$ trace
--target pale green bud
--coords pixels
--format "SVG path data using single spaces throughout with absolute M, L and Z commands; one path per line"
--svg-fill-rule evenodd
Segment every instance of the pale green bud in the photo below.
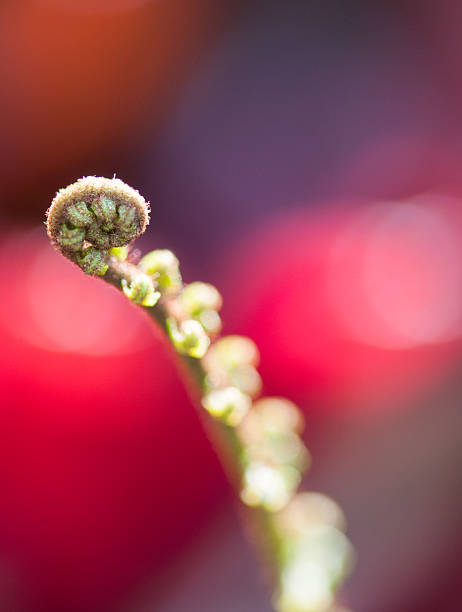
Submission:
M 241 437 L 246 444 L 246 456 L 252 461 L 260 461 L 268 463 L 275 466 L 282 466 L 289 465 L 295 468 L 302 473 L 308 468 L 311 462 L 311 458 L 309 453 L 299 436 L 293 432 L 289 432 L 268 430 L 261 426 L 261 423 L 254 420 L 255 414 L 253 409 L 244 420 L 240 427 L 240 433 Z
M 289 465 L 279 466 L 275 466 L 259 461 L 249 463 L 244 472 L 243 485 L 241 493 L 241 500 L 246 504 L 250 506 L 261 506 L 272 513 L 281 510 L 289 501 L 300 482 L 301 478 L 300 472 L 295 468 Z
M 232 335 L 218 339 L 210 348 L 205 358 L 204 364 L 208 372 L 207 382 L 212 387 L 217 386 L 232 385 L 237 387 L 243 392 L 255 397 L 261 392 L 262 382 L 256 367 L 259 361 L 259 352 L 254 342 L 246 337 Z
M 221 337 L 216 341 L 211 348 L 210 354 L 220 367 L 231 370 L 242 365 L 258 365 L 260 357 L 258 349 L 256 345 L 251 339 L 244 336 L 232 335 Z
M 202 401 L 203 406 L 213 417 L 218 419 L 231 426 L 236 426 L 240 423 L 251 407 L 251 398 L 235 387 L 225 387 L 227 388 L 213 390 L 206 394 Z
M 206 310 L 211 310 L 218 311 L 222 305 L 222 299 L 221 295 L 215 287 L 209 283 L 199 282 L 194 282 L 185 286 L 178 299 L 185 313 L 191 316 L 197 317 L 202 312 Z
M 239 429 L 240 436 L 245 445 L 246 455 L 250 461 L 258 461 L 276 466 L 291 466 L 301 473 L 307 469 L 311 462 L 311 457 L 298 433 L 301 429 L 300 425 L 302 418 L 297 408 L 290 401 L 277 398 L 264 398 L 255 402 L 252 410 L 244 420 Z
M 182 280 L 179 268 L 179 262 L 175 255 L 170 250 L 162 249 L 158 249 L 147 254 L 139 261 L 139 266 L 146 274 L 155 275 L 157 285 L 162 293 L 174 293 L 181 289 L 182 284 Z
M 294 432 L 301 433 L 304 428 L 304 419 L 303 415 L 297 406 L 292 402 L 286 398 L 274 397 L 267 397 L 257 400 L 254 405 L 253 414 L 260 419 L 261 426 L 270 431 Z
M 284 566 L 281 576 L 281 593 L 275 605 L 277 612 L 329 612 L 334 602 L 334 591 L 330 582 L 329 573 L 324 566 L 308 558 L 299 557 L 292 560 Z
M 221 317 L 215 310 L 207 309 L 201 312 L 197 317 L 197 319 L 208 333 L 212 334 L 216 334 L 220 332 L 222 326 Z
M 335 591 L 351 568 L 353 557 L 353 550 L 350 543 L 343 533 L 331 526 L 319 526 L 311 531 L 308 535 L 289 538 L 285 540 L 284 562 L 281 574 L 281 592 L 276 607 L 279 612 L 331 612 L 334 601 Z
M 141 274 L 133 280 L 129 282 L 125 279 L 122 279 L 121 284 L 124 294 L 133 302 L 140 305 L 150 307 L 155 305 L 160 297 L 160 293 L 155 291 L 151 278 L 145 274 Z
M 174 318 L 170 317 L 166 322 L 168 333 L 174 345 L 179 352 L 197 358 L 202 358 L 205 354 L 208 348 L 210 341 L 207 335 L 199 322 L 192 320 L 182 321 L 178 323 Z
M 297 494 L 285 508 L 278 517 L 278 523 L 282 531 L 287 534 L 295 537 L 307 535 L 314 530 L 321 526 L 325 525 L 333 527 L 341 531 L 345 531 L 346 521 L 343 511 L 335 501 L 323 494 L 314 492 L 302 492 Z

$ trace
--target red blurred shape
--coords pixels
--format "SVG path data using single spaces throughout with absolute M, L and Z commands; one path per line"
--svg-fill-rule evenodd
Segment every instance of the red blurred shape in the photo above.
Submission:
M 0 245 L 2 261 L 11 263 L 2 274 L 3 291 L 0 306 L 0 383 L 1 389 L 0 436 L 0 556 L 12 602 L 8 612 L 23 610 L 66 611 L 114 610 L 133 593 L 133 589 L 161 568 L 211 514 L 224 488 L 221 473 L 179 377 L 170 349 L 160 333 L 153 332 L 152 323 L 120 294 L 97 279 L 86 278 L 52 250 L 43 231 L 12 235 Z
M 247 334 L 256 342 L 262 353 L 261 371 L 268 392 L 288 395 L 299 400 L 318 397 L 337 406 L 355 403 L 363 408 L 378 400 L 398 401 L 403 394 L 423 392 L 460 354 L 462 330 L 462 276 L 459 263 L 462 255 L 462 221 L 460 200 L 436 195 L 426 195 L 399 202 L 343 203 L 318 210 L 292 212 L 276 219 L 252 235 L 232 254 L 225 285 L 226 323 L 231 331 Z

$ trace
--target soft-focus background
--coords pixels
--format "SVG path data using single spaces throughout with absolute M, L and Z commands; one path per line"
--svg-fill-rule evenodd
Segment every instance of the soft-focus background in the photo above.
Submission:
M 225 332 L 247 334 L 260 345 L 265 393 L 286 395 L 303 407 L 307 422 L 306 440 L 315 460 L 304 486 L 332 495 L 345 509 L 359 560 L 342 596 L 356 612 L 454 612 L 461 609 L 462 497 L 462 410 L 462 4 L 457 0 L 3 0 L 0 6 L 1 235 L 0 376 L 0 609 L 5 612 L 153 612 L 270 612 L 255 557 L 238 524 L 233 497 L 160 335 L 152 336 L 148 322 L 115 291 L 83 275 L 51 250 L 43 226 L 44 212 L 57 189 L 86 174 L 119 176 L 152 200 L 152 222 L 139 248 L 172 248 L 181 259 L 184 279 L 213 281 L 224 295 Z

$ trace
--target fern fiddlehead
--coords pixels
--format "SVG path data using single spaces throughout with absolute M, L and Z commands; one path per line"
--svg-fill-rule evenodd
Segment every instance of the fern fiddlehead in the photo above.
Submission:
M 257 368 L 259 359 L 258 349 L 250 339 L 238 336 L 217 337 L 221 327 L 220 311 L 222 299 L 216 288 L 207 283 L 196 282 L 183 285 L 178 259 L 168 250 L 156 250 L 146 255 L 136 264 L 129 261 L 128 254 L 131 243 L 144 232 L 149 221 L 150 206 L 138 192 L 116 178 L 85 177 L 58 192 L 47 212 L 47 232 L 55 248 L 87 274 L 100 277 L 122 291 L 128 299 L 140 306 L 161 326 L 195 383 L 195 395 L 206 427 L 230 477 L 248 511 L 256 539 L 264 555 L 268 574 L 273 586 L 273 605 L 278 612 L 349 612 L 335 603 L 335 594 L 351 564 L 352 548 L 344 534 L 344 515 L 334 501 L 318 493 L 296 493 L 302 477 L 310 463 L 310 456 L 302 441 L 303 416 L 293 403 L 281 398 L 258 398 L 262 387 Z

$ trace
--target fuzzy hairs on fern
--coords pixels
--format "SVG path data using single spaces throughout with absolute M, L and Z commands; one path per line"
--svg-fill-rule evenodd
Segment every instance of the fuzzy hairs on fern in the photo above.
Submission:
M 92 275 L 103 276 L 108 268 L 107 258 L 110 249 L 128 245 L 144 232 L 149 221 L 150 206 L 138 192 L 119 179 L 90 176 L 82 178 L 65 188 L 58 191 L 47 212 L 46 224 L 48 234 L 54 246 L 66 257 L 75 263 L 86 273 Z

